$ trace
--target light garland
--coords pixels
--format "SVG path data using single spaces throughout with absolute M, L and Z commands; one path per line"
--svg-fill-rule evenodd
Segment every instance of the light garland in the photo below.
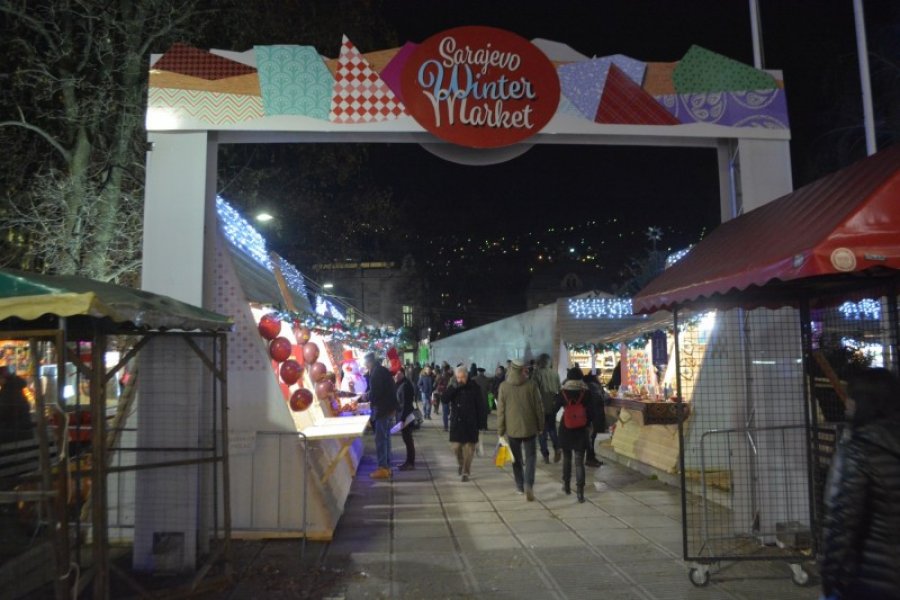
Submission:
M 568 301 L 568 310 L 570 315 L 577 319 L 618 319 L 628 317 L 634 317 L 632 310 L 632 301 L 628 298 L 570 298 Z
M 279 266 L 287 286 L 303 296 L 307 296 L 307 291 L 304 277 L 294 265 L 282 257 L 279 257 Z
M 847 301 L 838 307 L 839 311 L 845 319 L 852 320 L 879 320 L 881 315 L 881 305 L 879 300 L 871 299 L 866 298 L 856 302 Z
M 323 337 L 327 336 L 337 342 L 366 351 L 382 351 L 391 346 L 398 347 L 404 334 L 404 329 L 380 328 L 369 326 L 356 326 L 326 315 L 321 315 L 278 310 L 274 314 L 283 321 L 307 328 Z
M 566 343 L 566 348 L 570 351 L 582 353 L 589 352 L 593 349 L 596 353 L 607 352 L 611 351 L 616 352 L 620 350 L 622 344 L 624 343 L 628 349 L 635 350 L 644 349 L 646 345 L 652 338 L 652 333 L 647 333 L 627 342 L 615 342 L 599 344 L 574 344 Z
M 689 247 L 679 250 L 667 256 L 665 262 L 665 268 L 668 269 L 669 268 L 682 259 L 689 253 L 693 246 L 689 246 Z
M 336 307 L 334 303 L 328 300 L 323 295 L 316 295 L 316 313 L 321 316 L 327 316 L 341 321 L 345 321 L 345 317 L 341 311 Z

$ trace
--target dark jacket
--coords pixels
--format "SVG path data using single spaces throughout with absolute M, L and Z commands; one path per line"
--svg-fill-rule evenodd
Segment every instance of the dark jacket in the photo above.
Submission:
M 408 415 L 412 413 L 414 409 L 415 391 L 411 382 L 406 376 L 396 386 L 396 393 L 397 403 L 401 408 L 398 421 L 403 421 Z
M 30 406 L 25 395 L 27 384 L 24 379 L 11 373 L 7 378 L 5 383 L 0 390 L 0 443 L 29 439 L 33 436 L 33 425 L 30 414 Z
M 607 430 L 606 416 L 605 412 L 606 398 L 601 385 L 593 381 L 585 381 L 589 391 L 592 403 L 593 414 L 592 423 L 594 433 L 601 433 Z
M 368 398 L 375 418 L 380 418 L 388 416 L 397 411 L 397 400 L 395 383 L 388 369 L 380 365 L 376 365 L 370 374 L 368 393 Z
M 849 428 L 845 431 L 834 456 L 825 495 L 826 514 L 824 520 L 821 574 L 825 595 L 837 593 L 844 598 L 862 598 L 873 597 L 900 598 L 900 417 Z
M 434 381 L 433 376 L 428 375 L 420 374 L 418 381 L 418 388 L 423 396 L 424 396 L 425 400 L 430 402 L 431 397 L 434 387 Z
M 467 380 L 466 384 L 449 387 L 444 395 L 444 399 L 449 405 L 450 415 L 449 438 L 450 442 L 471 443 L 478 443 L 483 404 L 481 390 L 473 380 Z
M 587 450 L 590 444 L 590 436 L 591 424 L 594 419 L 594 410 L 593 401 L 589 389 L 580 381 L 572 382 L 566 381 L 556 399 L 555 412 L 566 406 L 569 401 L 580 401 L 585 407 L 587 415 L 587 425 L 581 428 L 571 429 L 566 427 L 564 419 L 559 420 L 558 436 L 561 449 L 566 450 L 580 451 Z M 580 385 L 579 389 L 575 389 L 575 384 Z

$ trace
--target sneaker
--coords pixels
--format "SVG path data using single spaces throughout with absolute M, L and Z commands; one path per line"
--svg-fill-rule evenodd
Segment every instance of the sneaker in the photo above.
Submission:
M 465 474 L 464 473 L 461 477 L 461 481 L 464 482 L 468 482 L 469 480 L 469 475 Z
M 587 459 L 585 462 L 585 466 L 594 468 L 598 468 L 602 466 L 603 463 L 595 458 L 591 458 L 593 459 Z
M 400 471 L 406 471 L 415 470 L 415 465 L 413 464 L 405 463 L 397 468 Z
M 526 499 L 526 500 L 530 502 L 534 501 L 535 498 L 532 489 L 528 489 L 525 491 Z
M 561 458 L 562 458 L 562 454 L 560 449 L 554 449 L 554 457 L 553 462 L 556 463 L 560 462 Z
M 518 489 L 517 487 L 516 492 L 517 495 L 522 495 L 525 493 L 524 490 L 525 489 Z
M 578 487 L 576 491 L 578 504 L 579 503 L 583 503 L 585 502 L 584 489 L 583 487 Z
M 378 480 L 383 480 L 391 478 L 391 470 L 387 468 L 383 467 L 379 467 L 374 471 L 370 474 L 370 478 Z

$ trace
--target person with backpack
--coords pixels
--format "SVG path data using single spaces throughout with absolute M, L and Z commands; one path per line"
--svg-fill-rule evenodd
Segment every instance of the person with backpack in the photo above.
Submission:
M 558 437 L 563 456 L 562 491 L 567 495 L 571 494 L 571 481 L 573 457 L 574 456 L 577 499 L 579 503 L 585 502 L 584 492 L 585 484 L 585 455 L 590 443 L 590 430 L 594 415 L 593 403 L 589 389 L 583 381 L 583 374 L 579 368 L 571 368 L 567 373 L 567 377 L 557 397 L 556 409 L 563 408 L 563 417 L 559 424 Z

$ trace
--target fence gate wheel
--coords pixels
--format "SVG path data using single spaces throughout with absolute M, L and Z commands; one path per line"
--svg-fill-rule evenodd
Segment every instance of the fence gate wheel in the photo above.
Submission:
M 809 583 L 810 579 L 808 572 L 802 568 L 801 564 L 789 564 L 792 572 L 792 579 L 793 583 L 799 586 L 805 586 Z
M 689 569 L 689 579 L 694 586 L 701 587 L 708 585 L 710 577 L 708 566 L 704 565 L 700 565 Z

